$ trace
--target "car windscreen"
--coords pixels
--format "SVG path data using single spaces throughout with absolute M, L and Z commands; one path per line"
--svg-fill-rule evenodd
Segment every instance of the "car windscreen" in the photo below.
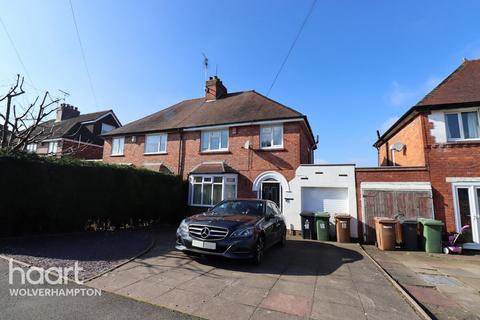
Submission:
M 210 211 L 215 214 L 241 214 L 248 215 L 259 216 L 263 215 L 264 209 L 264 202 L 258 201 L 227 201 L 219 204 Z

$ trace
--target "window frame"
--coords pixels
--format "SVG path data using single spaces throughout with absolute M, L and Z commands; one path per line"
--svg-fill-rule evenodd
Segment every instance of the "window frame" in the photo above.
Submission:
M 223 152 L 229 151 L 229 136 L 230 132 L 229 128 L 221 128 L 223 129 L 209 130 L 203 130 L 201 131 L 200 144 L 200 152 L 204 153 L 208 153 Z M 211 142 L 212 134 L 214 133 L 219 133 L 219 148 L 217 149 L 212 149 L 211 146 Z M 222 143 L 222 135 L 223 131 L 227 133 L 227 136 L 226 147 L 224 148 L 221 147 Z M 208 136 L 208 149 L 203 150 L 203 144 L 204 138 L 207 134 Z
M 284 127 L 283 123 L 279 123 L 281 124 L 265 125 L 261 125 L 260 128 L 260 133 L 259 137 L 260 143 L 260 148 L 263 150 L 268 150 L 283 149 L 284 147 Z M 270 146 L 266 146 L 266 147 L 262 146 L 263 138 L 263 130 L 267 128 L 271 128 Z M 274 145 L 274 132 L 275 128 L 280 128 L 281 130 L 281 144 L 279 145 Z
M 479 108 L 474 108 L 472 109 L 464 109 L 452 111 L 448 111 L 444 112 L 445 132 L 447 142 L 471 141 L 480 141 L 480 115 Z M 478 137 L 474 138 L 465 138 L 465 134 L 464 130 L 463 125 L 462 113 L 468 113 L 470 112 L 475 112 L 477 116 L 477 131 Z M 448 129 L 447 116 L 450 115 L 456 115 L 460 133 L 460 138 L 450 138 L 448 135 Z
M 52 155 L 56 154 L 58 151 L 58 140 L 54 140 L 56 141 L 49 141 L 48 143 L 47 154 Z M 50 147 L 53 146 L 55 147 Z
M 28 152 L 35 153 L 37 152 L 38 144 L 39 143 L 30 143 L 26 145 L 26 151 Z M 28 146 L 33 146 L 31 147 Z
M 214 207 L 217 203 L 213 204 L 214 191 L 213 193 L 214 187 L 212 186 L 221 184 L 222 190 L 221 198 L 219 202 L 225 200 L 226 185 L 234 185 L 235 187 L 234 199 L 236 199 L 238 194 L 238 174 L 191 174 L 189 178 L 189 200 L 188 202 L 190 206 L 199 207 Z M 211 204 L 204 204 L 203 198 L 203 191 L 206 184 L 211 185 L 211 197 L 210 195 Z M 201 185 L 200 199 L 200 203 L 194 203 L 194 185 Z M 217 177 L 222 177 L 222 183 L 214 182 L 214 178 L 219 178 Z M 227 178 L 233 178 L 235 182 L 227 182 Z M 197 178 L 200 177 L 202 181 L 197 183 L 194 178 Z M 210 179 L 210 182 L 206 181 L 206 179 Z
M 101 123 L 100 133 L 103 134 L 111 131 L 115 129 L 116 127 L 113 125 L 111 125 L 107 123 Z M 104 127 L 107 126 L 112 129 L 109 130 L 104 130 Z
M 145 135 L 144 146 L 144 154 L 147 155 L 163 154 L 167 154 L 168 137 L 168 133 L 155 133 L 151 134 L 147 134 Z M 147 152 L 147 140 L 149 137 L 153 137 L 154 136 L 159 136 L 160 138 L 158 145 L 157 151 L 153 152 Z M 161 141 L 162 137 L 165 137 L 165 150 L 160 150 Z
M 111 156 L 122 156 L 124 155 L 125 143 L 125 136 L 121 136 L 119 137 L 114 137 L 112 138 L 111 151 Z M 114 153 L 114 146 L 115 140 L 121 140 L 122 142 L 122 146 L 121 153 Z

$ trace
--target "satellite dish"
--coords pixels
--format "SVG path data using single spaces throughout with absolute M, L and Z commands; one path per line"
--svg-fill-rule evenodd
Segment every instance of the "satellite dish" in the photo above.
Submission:
M 250 149 L 250 142 L 251 141 L 247 140 L 244 145 L 243 148 L 246 149 Z
M 390 148 L 390 149 L 395 151 L 400 152 L 404 149 L 406 145 L 400 142 L 396 142 L 398 143 L 394 143 Z

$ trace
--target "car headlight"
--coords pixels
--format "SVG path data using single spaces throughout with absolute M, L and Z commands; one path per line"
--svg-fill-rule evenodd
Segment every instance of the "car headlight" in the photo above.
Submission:
M 235 231 L 231 234 L 231 238 L 232 237 L 244 238 L 253 236 L 254 230 L 253 226 L 248 228 Z
M 188 233 L 188 224 L 184 221 L 186 220 L 182 220 L 182 222 L 180 224 L 179 228 L 178 228 L 181 233 Z

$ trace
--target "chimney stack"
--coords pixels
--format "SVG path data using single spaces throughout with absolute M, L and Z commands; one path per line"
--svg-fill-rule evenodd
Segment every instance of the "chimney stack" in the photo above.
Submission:
M 55 122 L 59 122 L 68 119 L 72 118 L 77 117 L 80 115 L 80 110 L 79 112 L 77 108 L 72 105 L 65 103 L 61 103 L 56 112 L 56 118 Z
M 206 82 L 206 86 L 205 90 L 206 94 L 205 96 L 207 101 L 211 100 L 215 100 L 227 94 L 227 90 L 220 79 L 216 76 L 214 76 L 209 78 Z

